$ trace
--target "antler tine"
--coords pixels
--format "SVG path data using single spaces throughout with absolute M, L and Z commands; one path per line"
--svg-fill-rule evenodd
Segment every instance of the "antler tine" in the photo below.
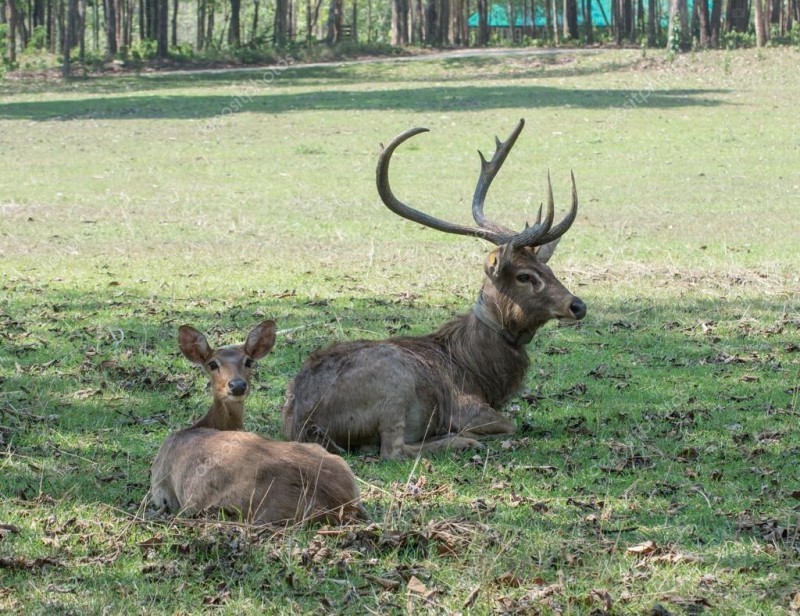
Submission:
M 547 190 L 548 196 L 547 213 L 544 221 L 540 222 L 541 214 L 541 206 L 537 224 L 526 229 L 515 237 L 512 241 L 514 248 L 525 246 L 539 246 L 550 242 L 558 238 L 566 232 L 575 220 L 577 213 L 577 192 L 574 175 L 571 171 L 572 183 L 572 194 L 573 198 L 571 209 L 558 225 L 552 227 L 554 216 L 554 201 L 549 171 L 547 177 Z
M 501 142 L 499 138 L 495 137 L 496 150 L 491 160 L 487 162 L 482 152 L 478 151 L 481 161 L 481 171 L 473 198 L 472 210 L 473 218 L 480 227 L 485 228 L 503 237 L 501 243 L 506 243 L 512 240 L 517 234 L 512 229 L 486 218 L 483 212 L 485 199 L 492 182 L 513 147 L 525 124 L 524 119 L 521 119 L 505 142 Z
M 553 227 L 541 238 L 537 241 L 537 245 L 548 243 L 562 236 L 571 226 L 576 218 L 578 206 L 578 200 L 576 184 L 573 172 L 571 170 L 572 196 L 572 203 L 569 211 L 565 216 L 560 223 Z M 552 203 L 552 189 L 550 186 L 549 174 L 548 177 L 548 187 L 549 197 Z
M 549 172 L 548 170 L 547 178 L 548 192 L 547 209 L 545 218 L 542 222 L 541 217 L 542 209 L 540 205 L 536 224 L 526 228 L 514 237 L 511 241 L 514 248 L 519 248 L 525 246 L 536 246 L 545 243 L 542 238 L 546 237 L 552 225 L 554 218 L 554 201 Z
M 383 203 L 392 211 L 398 215 L 412 221 L 443 232 L 464 235 L 481 238 L 498 245 L 506 243 L 511 239 L 503 234 L 499 234 L 496 229 L 473 227 L 452 223 L 435 218 L 403 203 L 394 196 L 389 183 L 388 172 L 391 157 L 398 146 L 415 135 L 429 131 L 425 128 L 413 128 L 402 133 L 394 138 L 380 153 L 376 170 L 376 179 L 377 189 Z

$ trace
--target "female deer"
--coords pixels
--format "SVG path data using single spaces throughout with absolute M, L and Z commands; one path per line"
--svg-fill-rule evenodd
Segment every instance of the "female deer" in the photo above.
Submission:
M 337 522 L 366 517 L 354 476 L 346 462 L 317 445 L 274 441 L 243 431 L 244 403 L 250 389 L 249 381 L 255 361 L 268 354 L 275 342 L 275 325 L 273 321 L 264 321 L 252 330 L 243 344 L 213 350 L 200 332 L 184 324 L 179 331 L 179 346 L 184 355 L 193 363 L 203 366 L 211 381 L 214 402 L 207 414 L 193 425 L 169 436 L 159 450 L 151 469 L 151 500 L 156 507 L 192 515 L 222 511 L 253 523 L 318 521 Z

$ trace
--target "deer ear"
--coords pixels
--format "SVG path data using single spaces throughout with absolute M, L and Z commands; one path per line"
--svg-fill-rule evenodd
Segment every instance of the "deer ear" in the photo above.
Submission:
M 511 256 L 513 252 L 513 248 L 510 243 L 501 246 L 493 250 L 488 256 L 485 263 L 485 272 L 488 277 L 496 280 L 511 262 Z
M 189 325 L 184 325 L 179 328 L 179 347 L 186 358 L 193 363 L 198 364 L 203 364 L 212 355 L 212 351 L 203 334 Z
M 267 355 L 274 345 L 276 338 L 276 329 L 275 322 L 271 320 L 266 320 L 258 325 L 250 332 L 244 345 L 244 349 L 247 354 L 254 359 L 259 359 Z
M 539 263 L 547 263 L 554 253 L 559 242 L 561 238 L 558 238 L 548 243 L 533 249 Z

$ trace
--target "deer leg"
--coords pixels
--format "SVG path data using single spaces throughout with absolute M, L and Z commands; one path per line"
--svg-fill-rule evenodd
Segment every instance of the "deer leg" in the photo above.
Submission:
M 405 421 L 394 416 L 396 418 L 387 425 L 380 426 L 380 454 L 382 459 L 400 459 L 407 455 L 405 451 Z
M 406 457 L 415 457 L 429 454 L 444 450 L 462 451 L 469 449 L 482 449 L 483 445 L 474 439 L 456 435 L 446 435 L 434 440 L 423 441 L 416 443 L 404 444 L 403 450 Z
M 465 431 L 475 435 L 513 434 L 516 430 L 516 425 L 507 418 L 487 404 L 472 396 L 460 396 L 451 418 L 451 430 L 460 432 Z
M 425 455 L 446 449 L 458 451 L 483 447 L 477 440 L 454 434 L 447 434 L 416 442 L 406 443 L 404 439 L 404 422 L 398 422 L 389 428 L 381 430 L 381 457 L 385 459 L 400 459 Z

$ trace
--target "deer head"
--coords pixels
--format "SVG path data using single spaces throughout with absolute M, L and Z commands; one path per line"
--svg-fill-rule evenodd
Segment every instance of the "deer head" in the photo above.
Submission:
M 249 393 L 249 383 L 255 361 L 267 355 L 274 345 L 276 336 L 274 321 L 268 320 L 256 326 L 248 335 L 246 341 L 242 344 L 212 349 L 203 334 L 191 326 L 184 325 L 179 328 L 179 346 L 183 354 L 190 362 L 202 366 L 209 377 L 212 386 L 213 404 L 207 415 L 196 424 L 197 427 L 211 427 L 217 429 L 242 429 L 244 401 Z
M 496 152 L 489 162 L 480 151 L 481 171 L 472 201 L 472 212 L 476 227 L 447 222 L 433 217 L 403 203 L 395 197 L 389 185 L 388 174 L 390 160 L 396 148 L 408 139 L 427 130 L 423 128 L 415 128 L 398 135 L 382 151 L 379 157 L 376 174 L 378 192 L 384 204 L 398 215 L 431 228 L 445 232 L 482 238 L 498 246 L 487 257 L 484 269 L 486 277 L 475 312 L 479 319 L 503 334 L 510 342 L 526 344 L 539 327 L 550 319 L 579 320 L 586 315 L 586 305 L 565 288 L 546 264 L 553 254 L 562 235 L 570 228 L 577 214 L 578 201 L 574 175 L 572 175 L 572 204 L 568 214 L 554 226 L 554 201 L 549 173 L 547 179 L 547 208 L 543 219 L 541 206 L 535 223 L 518 232 L 485 217 L 483 212 L 485 199 L 491 184 L 524 127 L 524 119 L 520 121 L 505 143 L 496 138 Z

